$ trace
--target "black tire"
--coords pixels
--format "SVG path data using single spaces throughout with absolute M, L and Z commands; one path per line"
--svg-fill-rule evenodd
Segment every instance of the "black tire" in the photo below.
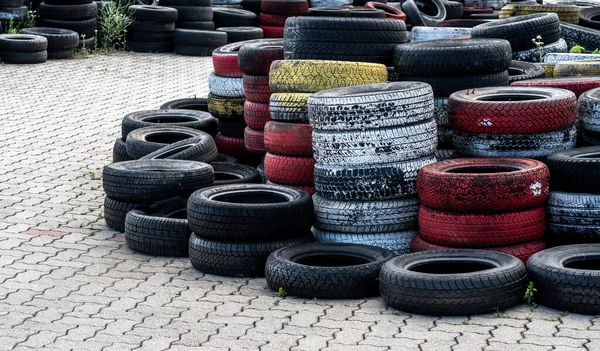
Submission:
M 119 162 L 133 160 L 133 158 L 127 154 L 125 141 L 121 138 L 117 138 L 113 147 L 113 162 Z
M 161 0 L 160 3 L 161 6 L 168 6 L 166 7 L 175 6 L 191 6 L 206 7 L 210 7 L 212 4 L 212 0 Z
M 179 21 L 175 24 L 177 28 L 182 29 L 204 30 L 209 31 L 214 31 L 215 29 L 215 25 L 213 21 Z
M 512 83 L 516 81 L 532 79 L 544 78 L 546 77 L 544 68 L 538 64 L 520 61 L 512 60 L 510 66 L 508 69 L 509 75 L 509 83 Z
M 582 244 L 556 247 L 538 252 L 528 259 L 527 271 L 537 290 L 535 297 L 536 301 L 543 305 L 557 310 L 590 315 L 600 314 L 600 305 L 594 302 L 600 300 L 600 273 L 597 269 L 600 249 L 600 244 Z
M 149 32 L 133 30 L 128 30 L 126 36 L 127 42 L 131 41 L 143 43 L 166 42 L 173 40 L 173 32 Z
M 289 239 L 266 242 L 231 242 L 215 241 L 192 234 L 189 241 L 189 255 L 192 265 L 201 272 L 223 276 L 242 277 L 264 277 L 265 264 L 270 254 L 275 250 L 292 245 L 303 243 L 309 243 L 314 241 L 311 233 Z
M 1 0 L 0 3 L 0 7 L 20 7 L 24 6 L 24 0 Z
M 205 133 L 201 132 L 203 135 L 176 142 L 163 147 L 140 158 L 141 159 L 166 159 L 189 160 L 210 163 L 215 159 L 218 153 L 216 145 L 213 138 Z
M 457 91 L 482 87 L 503 86 L 509 86 L 509 76 L 508 71 L 495 73 L 471 76 L 434 77 L 410 76 L 398 76 L 403 81 L 421 81 L 429 84 L 433 87 L 434 96 L 439 97 L 447 97 Z
M 211 21 L 213 18 L 213 10 L 211 7 L 193 6 L 177 6 L 169 5 L 169 7 L 174 9 L 178 11 L 177 21 Z M 161 4 L 162 7 L 166 5 Z
M 513 256 L 497 252 L 478 250 L 435 250 L 409 254 L 391 259 L 382 266 L 379 278 L 381 295 L 387 305 L 405 312 L 434 316 L 447 315 L 468 315 L 488 313 L 513 307 L 522 301 L 527 285 L 527 276 L 525 266 L 521 260 Z
M 296 245 L 280 249 L 271 253 L 266 263 L 265 274 L 268 286 L 276 291 L 282 287 L 290 296 L 325 299 L 342 299 L 363 298 L 377 295 L 378 291 L 377 281 L 380 269 L 384 262 L 395 256 L 391 251 L 371 246 L 346 244 L 316 243 Z
M 208 100 L 205 98 L 187 98 L 185 99 L 179 99 L 170 101 L 163 104 L 160 107 L 161 110 L 178 109 L 199 111 L 208 112 Z M 217 122 L 215 118 L 215 125 Z
M 155 22 L 137 21 L 133 21 L 127 29 L 128 32 L 132 31 L 145 32 L 158 33 L 162 33 L 171 32 L 175 30 L 176 25 L 172 22 Z
M 222 32 L 210 31 L 195 30 L 185 29 L 176 29 L 173 33 L 173 42 L 177 45 L 193 46 L 208 47 L 218 47 L 227 44 L 227 34 Z
M 153 255 L 164 256 L 175 256 L 179 257 L 188 255 L 188 244 L 191 231 L 188 225 L 186 217 L 186 200 L 178 197 L 158 202 L 148 207 L 142 207 L 132 210 L 126 215 L 124 233 L 125 231 L 125 240 L 128 247 L 135 251 Z
M 318 8 L 309 8 L 308 11 L 307 16 L 322 17 L 350 17 L 350 9 L 341 7 L 322 7 Z
M 173 46 L 172 41 L 156 42 L 140 42 L 131 40 L 127 40 L 126 45 L 126 50 L 140 53 L 164 53 L 173 51 Z
M 47 58 L 50 59 L 67 59 L 73 57 L 75 53 L 75 49 L 68 49 L 66 50 L 48 50 L 47 53 Z
M 57 28 L 37 27 L 32 28 L 25 28 L 20 30 L 20 34 L 25 34 L 41 36 L 45 37 L 47 40 L 47 47 L 48 51 L 65 50 L 71 50 L 75 48 L 79 43 L 79 37 L 78 33 L 73 31 Z
M 600 183 L 596 181 L 596 176 L 600 171 L 600 147 L 584 147 L 555 153 L 549 156 L 546 161 L 551 173 L 552 179 L 552 189 L 556 190 L 579 193 L 592 193 L 596 194 L 600 193 Z
M 211 165 L 213 166 L 215 177 L 215 186 L 244 183 L 261 183 L 261 178 L 259 172 L 254 168 L 250 166 L 234 163 L 212 162 Z
M 363 18 L 379 18 L 381 19 L 385 18 L 385 11 L 376 9 L 353 9 L 351 10 L 350 11 L 350 17 Z
M 193 161 L 165 160 L 135 160 L 110 164 L 104 167 L 102 181 L 107 196 L 123 201 L 132 202 L 139 202 L 158 201 L 175 196 L 186 197 L 196 190 L 212 185 L 214 181 L 214 174 L 211 166 L 204 163 Z
M 131 16 L 137 21 L 160 22 L 175 22 L 178 18 L 178 13 L 176 9 L 167 7 L 160 6 L 140 5 L 133 5 L 128 7 L 128 11 Z
M 453 76 L 487 74 L 506 71 L 509 67 L 512 57 L 511 47 L 509 41 L 498 39 L 475 39 L 455 40 L 439 39 L 398 45 L 394 51 L 394 66 L 396 71 L 403 75 L 414 76 Z
M 600 29 L 600 7 L 592 7 L 590 8 L 584 8 L 580 9 L 579 14 L 579 25 L 582 26 L 595 29 Z
M 0 58 L 2 63 L 11 64 L 35 64 L 44 63 L 47 59 L 47 51 L 27 52 L 14 52 L 4 51 L 0 53 Z
M 268 75 L 269 73 L 271 63 L 276 60 L 283 60 L 283 40 L 274 39 L 265 42 L 255 43 L 243 45 L 239 50 L 238 55 L 238 65 L 243 72 L 248 75 Z
M 71 5 L 88 4 L 92 2 L 94 0 L 45 0 L 43 1 L 47 4 L 56 5 Z
M 94 37 L 97 26 L 97 19 L 95 18 L 79 21 L 75 21 L 55 20 L 40 18 L 39 20 L 41 26 L 55 28 L 60 28 L 74 31 L 78 33 L 80 40 L 83 35 L 87 38 Z
M 145 205 L 136 203 L 126 202 L 114 199 L 106 196 L 104 202 L 104 212 L 103 212 L 105 221 L 108 227 L 116 231 L 121 232 L 125 232 L 125 219 L 128 212 L 141 206 Z
M 439 23 L 445 20 L 447 15 L 445 6 L 444 5 L 445 0 L 419 0 L 416 4 L 420 11 L 422 16 L 423 20 L 427 26 L 435 27 Z
M 188 219 L 193 232 L 202 233 L 203 237 L 216 240 L 239 241 L 254 241 L 281 240 L 294 237 L 308 232 L 312 224 L 313 214 L 313 206 L 311 198 L 304 192 L 286 187 L 260 184 L 237 184 L 233 185 L 217 186 L 195 192 L 188 201 Z
M 220 8 L 213 8 L 213 20 L 216 28 L 223 27 L 250 26 L 258 26 L 258 17 L 255 13 L 245 10 L 240 9 Z
M 38 52 L 47 50 L 48 42 L 46 38 L 42 36 L 37 35 L 19 34 L 2 34 L 0 37 L 0 51 L 9 52 L 27 53 L 32 52 Z
M 230 43 L 239 42 L 247 40 L 262 39 L 263 37 L 263 29 L 256 27 L 221 27 L 216 29 L 217 32 L 225 32 L 227 35 L 227 42 Z
M 560 39 L 561 33 L 558 16 L 554 13 L 541 13 L 536 14 L 520 16 L 493 21 L 479 25 L 473 28 L 471 34 L 473 38 L 498 38 L 508 40 L 511 44 L 512 50 L 517 51 L 530 49 L 536 46 L 532 43 L 532 38 L 536 38 L 538 35 L 542 36 L 545 43 L 554 43 Z
M 73 5 L 51 5 L 44 2 L 39 4 L 38 12 L 40 17 L 49 19 L 60 20 L 67 20 L 71 21 L 84 20 L 95 18 L 98 16 L 98 8 L 96 3 L 92 2 L 87 4 Z
M 405 0 L 401 5 L 401 10 L 406 14 L 407 18 L 407 22 L 413 26 L 428 26 L 426 23 L 422 13 L 419 10 L 414 0 Z
M 76 49 L 80 49 L 93 50 L 95 47 L 96 42 L 95 37 L 92 37 L 88 38 L 80 40 L 78 45 Z
M 457 1 L 444 1 L 443 4 L 446 10 L 446 20 L 461 19 L 463 16 L 464 11 L 463 4 Z
M 122 136 L 124 140 L 131 131 L 140 128 L 153 126 L 182 127 L 186 127 L 203 131 L 211 135 L 216 135 L 218 121 L 208 113 L 203 111 L 193 111 L 186 109 L 161 109 L 159 110 L 154 110 L 138 111 L 128 114 L 123 118 L 122 125 Z M 190 103 L 204 103 L 206 99 L 183 99 L 171 101 L 162 106 L 180 107 L 189 106 Z
M 542 61 L 550 53 L 568 53 L 568 48 L 567 44 L 565 40 L 561 38 L 557 42 L 543 45 L 539 50 L 537 47 L 528 50 L 518 51 L 514 51 L 512 55 L 513 60 L 533 62 L 540 62 L 540 56 L 542 56 Z
M 137 159 L 159 150 L 167 146 L 175 143 L 193 138 L 203 138 L 199 144 L 199 148 L 186 148 L 187 144 L 179 144 L 175 146 L 174 150 L 183 152 L 180 156 L 189 157 L 202 157 L 204 155 L 208 158 L 212 156 L 216 157 L 216 145 L 212 148 L 214 141 L 209 135 L 201 131 L 187 127 L 165 126 L 156 127 L 152 126 L 137 129 L 129 133 L 126 139 L 126 144 L 127 152 L 132 158 Z M 164 158 L 164 154 L 170 154 L 171 150 L 163 150 L 162 152 L 152 155 L 155 157 Z
M 174 50 L 175 54 L 179 55 L 188 56 L 208 57 L 212 55 L 212 53 L 219 47 L 213 46 L 193 46 L 176 44 Z
M 561 22 L 560 25 L 560 29 L 562 38 L 566 41 L 569 48 L 570 48 L 576 45 L 580 45 L 589 50 L 595 50 L 595 48 L 600 48 L 600 30 L 596 29 L 589 28 L 569 23 Z
M 600 240 L 600 196 L 594 194 L 570 193 L 552 190 L 548 198 L 547 210 L 548 228 L 550 236 L 564 241 L 568 240 L 570 243 L 597 242 Z

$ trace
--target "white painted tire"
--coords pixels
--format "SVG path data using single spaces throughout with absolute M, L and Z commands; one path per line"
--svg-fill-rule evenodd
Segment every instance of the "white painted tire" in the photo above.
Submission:
M 579 118 L 582 123 L 584 129 L 589 131 L 596 132 L 600 132 L 600 88 L 589 90 L 584 93 L 579 97 L 578 104 L 578 114 Z
M 591 54 L 584 54 L 562 53 L 550 53 L 545 56 L 544 60 L 544 64 L 557 64 L 561 62 L 567 61 L 580 60 L 597 60 L 599 55 Z
M 209 90 L 211 94 L 219 96 L 228 97 L 244 97 L 244 93 L 243 89 L 242 78 L 232 77 L 226 77 L 218 76 L 213 72 L 209 75 L 208 82 Z
M 471 36 L 471 28 L 440 27 L 433 27 L 415 26 L 411 31 L 411 42 L 454 38 L 467 36 Z
M 485 7 L 492 8 L 495 10 L 499 10 L 503 7 L 508 4 L 509 0 L 465 0 L 464 2 L 464 6 L 467 7 Z

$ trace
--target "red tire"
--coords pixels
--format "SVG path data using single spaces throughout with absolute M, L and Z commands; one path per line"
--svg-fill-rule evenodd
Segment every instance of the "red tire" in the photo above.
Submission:
M 270 121 L 265 125 L 264 132 L 264 140 L 266 148 L 272 153 L 281 155 L 298 156 L 312 156 L 312 127 L 307 123 L 289 123 L 274 121 Z
M 308 1 L 304 0 L 263 0 L 261 3 L 261 12 L 269 14 L 277 14 L 291 16 L 299 16 L 307 14 L 309 6 Z
M 263 130 L 267 122 L 270 121 L 269 107 L 269 103 L 259 103 L 246 100 L 244 104 L 244 119 L 248 127 L 252 129 L 259 130 Z
M 558 88 L 569 90 L 575 94 L 577 98 L 586 91 L 600 87 L 600 77 L 566 77 L 564 78 L 555 78 L 533 79 L 513 82 L 511 86 L 545 87 Z
M 420 170 L 417 179 L 417 191 L 422 204 L 433 209 L 457 212 L 475 213 L 488 212 L 504 212 L 513 211 L 540 206 L 546 201 L 549 193 L 550 172 L 547 166 L 539 161 L 528 159 L 494 158 L 462 158 L 447 160 L 427 165 Z
M 269 88 L 269 75 L 261 76 L 257 76 L 244 74 L 243 79 L 243 88 L 246 99 L 248 101 L 263 103 L 268 103 L 271 95 L 271 91 Z
M 233 156 L 245 156 L 252 155 L 246 148 L 244 141 L 244 138 L 234 138 L 225 136 L 218 132 L 215 138 L 215 142 L 217 146 L 219 153 L 227 154 Z
M 238 64 L 238 54 L 242 46 L 252 44 L 264 42 L 264 39 L 255 39 L 253 40 L 249 40 L 228 44 L 220 47 L 213 51 L 212 58 L 215 73 L 220 76 L 229 77 L 243 77 L 243 73 Z
M 261 13 L 259 17 L 259 21 L 261 26 L 285 27 L 285 22 L 289 16 L 284 14 L 282 15 L 266 13 Z
M 367 2 L 364 7 L 367 9 L 377 9 L 385 11 L 385 17 L 388 18 L 397 20 L 406 21 L 406 14 L 399 9 L 395 7 L 383 3 L 375 2 Z
M 448 100 L 448 111 L 451 125 L 458 130 L 474 133 L 499 134 L 520 134 L 539 133 L 563 129 L 569 127 L 577 120 L 577 99 L 573 93 L 562 89 L 529 87 L 491 87 L 459 91 L 451 94 Z
M 300 157 L 277 155 L 270 153 L 266 153 L 264 160 L 264 167 L 265 177 L 270 181 L 281 184 L 296 185 L 303 185 L 314 186 L 314 170 L 315 160 L 311 157 Z
M 495 12 L 493 8 L 485 7 L 463 7 L 464 10 L 463 17 L 466 17 L 473 14 L 487 14 Z
M 546 243 L 542 240 L 538 240 L 517 245 L 495 247 L 481 248 L 485 250 L 494 251 L 509 254 L 518 258 L 526 264 L 530 256 L 539 251 L 546 249 Z M 411 251 L 416 252 L 434 250 L 446 250 L 455 249 L 457 248 L 433 244 L 422 239 L 420 235 L 414 237 L 411 243 Z
M 265 146 L 264 141 L 264 132 L 261 130 L 256 130 L 246 127 L 244 134 L 244 141 L 246 147 L 250 152 L 260 154 L 264 154 L 268 151 Z
M 543 236 L 545 228 L 545 210 L 543 206 L 516 212 L 510 212 L 487 214 L 468 214 L 440 211 L 428 208 L 422 205 L 419 210 L 418 220 L 419 224 L 419 232 L 423 239 L 435 244 L 454 247 L 488 247 L 512 245 L 537 240 Z
M 284 34 L 284 28 L 282 25 L 281 27 L 275 26 L 262 26 L 261 24 L 260 28 L 263 29 L 264 38 L 283 38 Z
M 281 184 L 270 182 L 272 181 L 267 181 L 266 184 L 277 185 L 283 186 L 296 189 L 301 190 L 307 193 L 312 196 L 313 195 L 316 193 L 316 189 L 314 187 L 310 186 L 290 185 Z

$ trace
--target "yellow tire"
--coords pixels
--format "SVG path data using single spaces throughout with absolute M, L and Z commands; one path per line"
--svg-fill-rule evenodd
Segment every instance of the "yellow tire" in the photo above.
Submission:
M 545 72 L 546 76 L 546 78 L 553 78 L 554 76 L 554 69 L 555 65 L 553 64 L 546 64 L 542 63 L 541 65 L 543 68 Z
M 557 63 L 554 68 L 553 77 L 570 77 L 593 76 L 600 76 L 600 59 L 598 60 L 583 60 L 565 61 Z
M 208 112 L 212 114 L 216 118 L 244 118 L 244 106 L 245 98 L 241 97 L 225 97 L 208 94 Z
M 499 18 L 501 19 L 518 16 L 540 13 L 556 13 L 561 21 L 574 24 L 578 24 L 579 20 L 579 10 L 578 6 L 570 5 L 565 5 L 561 6 L 555 5 L 510 5 L 510 4 L 503 7 L 500 11 Z
M 387 69 L 385 65 L 372 63 L 337 61 L 315 60 L 279 60 L 273 62 L 270 69 L 269 78 L 269 84 L 270 88 L 273 93 L 284 92 L 293 92 L 312 93 L 335 88 L 358 85 L 387 82 Z
M 273 93 L 270 98 L 270 105 L 269 107 L 271 119 L 279 121 L 296 122 L 308 122 L 307 102 L 312 93 Z

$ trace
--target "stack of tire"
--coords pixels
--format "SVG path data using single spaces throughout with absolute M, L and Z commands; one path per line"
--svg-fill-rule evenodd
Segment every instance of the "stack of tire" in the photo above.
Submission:
M 176 28 L 203 30 L 214 30 L 214 25 L 212 21 L 213 15 L 212 4 L 212 0 L 162 0 L 159 4 L 160 6 L 169 7 L 177 10 Z
M 411 246 L 414 251 L 420 251 L 459 248 L 476 248 L 507 253 L 518 257 L 525 263 L 532 254 L 547 247 L 542 239 L 545 228 L 545 210 L 543 205 L 548 196 L 550 175 L 548 168 L 543 162 L 527 159 L 505 158 L 469 158 L 465 159 L 447 160 L 425 166 L 420 171 L 417 180 L 417 191 L 422 204 L 419 213 L 419 234 L 413 241 Z
M 254 27 L 258 26 L 258 15 L 250 11 L 240 9 L 228 8 L 213 8 L 213 21 L 216 28 L 227 27 Z
M 417 212 L 419 201 L 416 197 L 416 176 L 420 168 L 437 160 L 433 154 L 437 146 L 436 122 L 433 118 L 433 94 L 430 85 L 420 82 L 392 82 L 354 86 L 324 91 L 312 95 L 309 99 L 309 116 L 313 129 L 313 148 L 316 161 L 315 172 L 315 186 L 317 193 L 314 197 L 316 218 L 314 231 L 317 241 L 362 244 L 383 247 L 398 254 L 409 253 L 410 242 L 416 234 Z
M 98 8 L 96 3 L 91 0 L 85 0 L 74 2 L 66 0 L 51 0 L 40 3 L 38 11 L 40 19 L 39 24 L 44 27 L 59 28 L 75 31 L 79 34 L 79 47 L 94 48 L 95 42 L 95 32 L 97 28 L 97 24 Z
M 518 60 L 534 62 L 540 62 L 540 52 L 532 41 L 539 36 L 544 44 L 541 50 L 543 55 L 553 52 L 566 52 L 566 42 L 561 39 L 561 32 L 559 18 L 555 13 L 540 13 L 493 21 L 478 25 L 473 28 L 471 34 L 472 38 L 496 38 L 508 40 L 511 44 L 513 59 Z
M 592 82 L 596 87 L 583 93 L 579 98 L 578 103 L 578 117 L 582 131 L 583 145 L 588 146 L 600 146 L 600 89 L 597 88 L 600 84 L 599 78 L 592 78 Z
M 72 57 L 74 54 L 75 49 L 79 43 L 79 37 L 77 33 L 73 31 L 59 28 L 36 27 L 32 28 L 21 29 L 20 34 L 36 35 L 44 37 L 47 39 L 47 59 L 64 59 Z
M 137 52 L 173 52 L 173 32 L 175 28 L 175 23 L 178 18 L 178 12 L 176 9 L 167 7 L 143 5 L 133 5 L 128 8 L 129 13 L 134 19 L 126 34 L 126 50 Z
M 216 49 L 227 44 L 227 33 L 206 30 L 186 29 L 177 28 L 173 33 L 174 50 L 176 54 L 187 56 L 211 56 Z
M 448 97 L 456 91 L 466 89 L 476 89 L 487 86 L 507 86 L 509 82 L 509 75 L 508 71 L 511 61 L 511 50 L 510 45 L 506 40 L 494 39 L 470 39 L 458 40 L 443 39 L 411 43 L 397 46 L 394 53 L 394 67 L 399 80 L 418 81 L 426 82 L 432 86 L 435 99 L 435 117 L 438 127 L 438 140 L 439 154 L 441 159 L 449 158 L 453 147 L 453 134 L 447 112 Z
M 242 78 L 244 94 L 246 98 L 244 105 L 244 119 L 246 126 L 244 133 L 244 140 L 247 149 L 252 152 L 264 155 L 268 150 L 265 145 L 265 124 L 270 120 L 269 107 L 269 103 L 271 95 L 271 91 L 269 87 L 269 76 L 270 66 L 273 61 L 283 59 L 283 41 L 278 39 L 273 39 L 264 42 L 244 45 L 239 51 L 238 58 L 239 67 L 244 73 Z M 286 139 L 275 141 L 276 146 L 284 146 L 287 142 Z M 313 152 L 311 148 L 309 155 Z
M 263 30 L 265 38 L 284 38 L 284 28 L 286 24 L 286 20 L 290 17 L 298 16 L 302 16 L 308 13 L 309 4 L 307 0 L 263 0 L 261 3 L 260 26 Z
M 20 34 L 2 34 L 0 37 L 0 59 L 2 63 L 13 64 L 33 64 L 42 63 L 47 60 L 47 51 L 48 42 L 45 37 L 36 35 Z
M 556 5 L 546 4 L 542 5 L 540 4 L 522 5 L 508 4 L 501 9 L 499 17 L 501 19 L 511 18 L 515 17 L 543 13 L 554 13 L 559 17 L 561 22 L 575 24 L 579 24 L 579 7 L 575 5 Z
M 313 206 L 311 198 L 305 192 L 280 186 L 251 184 L 238 184 L 240 185 L 217 186 L 197 191 L 189 198 L 187 211 L 188 221 L 193 233 L 189 240 L 189 254 L 192 265 L 197 269 L 205 273 L 237 277 L 264 277 L 266 260 L 272 251 L 295 244 L 315 241 L 310 231 L 313 218 Z
M 600 147 L 592 146 L 560 152 L 550 155 L 546 161 L 552 178 L 551 192 L 548 201 L 548 214 L 549 242 L 552 246 L 579 243 L 600 242 L 600 223 L 598 215 L 600 211 L 600 190 L 596 176 L 600 169 Z
M 21 22 L 26 18 L 28 10 L 28 6 L 24 6 L 24 0 L 2 0 L 0 3 L 0 32 L 5 32 L 2 30 L 10 27 L 12 21 L 12 27 L 14 28 L 18 27 Z

